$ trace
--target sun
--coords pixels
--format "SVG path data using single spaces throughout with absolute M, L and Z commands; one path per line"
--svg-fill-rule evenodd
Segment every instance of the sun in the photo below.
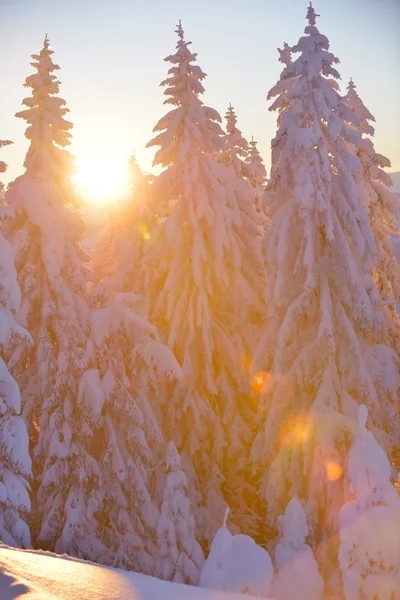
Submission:
M 78 155 L 75 162 L 76 172 L 71 179 L 76 186 L 86 202 L 92 205 L 105 205 L 119 201 L 126 191 L 127 181 L 127 171 L 128 165 L 126 157 L 113 152 L 97 150 L 89 154 Z

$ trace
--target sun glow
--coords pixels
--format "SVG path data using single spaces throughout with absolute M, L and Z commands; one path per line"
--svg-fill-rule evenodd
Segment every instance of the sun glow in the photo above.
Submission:
M 71 179 L 84 199 L 89 204 L 104 205 L 114 203 L 119 201 L 126 190 L 127 182 L 127 171 L 128 165 L 126 157 L 120 155 L 109 151 L 100 151 L 98 150 L 90 154 L 77 156 L 76 163 L 76 173 Z

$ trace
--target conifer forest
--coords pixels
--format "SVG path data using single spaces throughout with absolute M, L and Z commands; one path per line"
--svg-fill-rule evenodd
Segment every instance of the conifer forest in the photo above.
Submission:
M 135 151 L 128 160 L 124 202 L 115 205 L 89 244 L 85 203 L 74 180 L 73 123 L 69 120 L 68 95 L 50 31 L 26 64 L 27 75 L 16 118 L 23 121 L 28 148 L 20 175 L 0 187 L 0 599 L 23 598 L 2 586 L 2 552 L 15 552 L 12 556 L 66 555 L 80 569 L 83 561 L 146 576 L 191 587 L 156 588 L 160 591 L 131 597 L 142 600 L 226 598 L 221 592 L 278 600 L 400 600 L 400 266 L 397 254 L 399 199 L 389 174 L 391 162 L 374 143 L 375 119 L 357 88 L 357 71 L 349 81 L 342 81 L 334 46 L 319 28 L 318 5 L 304 5 L 305 22 L 296 22 L 299 37 L 270 50 L 280 64 L 278 81 L 262 73 L 266 107 L 276 118 L 267 171 L 255 137 L 245 139 L 233 101 L 221 113 L 203 102 L 208 77 L 202 67 L 190 30 L 179 19 L 165 51 L 164 79 L 154 93 L 164 96 L 164 111 L 154 116 L 147 146 L 153 153 L 153 173 L 145 172 Z M 131 599 L 130 595 L 58 594 L 26 598 Z M 6 176 L 9 149 L 17 140 L 0 140 L 0 172 Z M 195 595 L 194 588 L 214 590 L 215 596 Z M 98 168 L 96 178 L 101 188 L 102 172 Z

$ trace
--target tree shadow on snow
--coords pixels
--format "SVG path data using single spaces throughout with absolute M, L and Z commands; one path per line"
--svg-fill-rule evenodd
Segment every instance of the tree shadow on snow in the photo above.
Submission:
M 0 596 L 1 600 L 14 600 L 18 598 L 22 598 L 23 595 L 27 594 L 30 590 L 25 584 L 17 583 L 14 577 L 6 574 L 1 568 L 0 570 Z

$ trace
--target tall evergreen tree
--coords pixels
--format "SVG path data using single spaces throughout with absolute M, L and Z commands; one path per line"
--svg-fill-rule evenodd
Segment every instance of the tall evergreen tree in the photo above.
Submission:
M 222 163 L 229 168 L 233 168 L 235 174 L 239 177 L 245 177 L 247 172 L 246 165 L 246 160 L 249 150 L 248 142 L 243 136 L 241 131 L 237 128 L 237 119 L 235 111 L 231 104 L 230 105 L 225 115 L 226 123 L 226 133 L 223 139 L 223 148 L 221 156 Z
M 7 146 L 12 144 L 13 142 L 9 140 L 1 140 L 0 138 L 0 148 Z M 3 161 L 0 161 L 0 173 L 4 173 L 5 172 L 7 168 L 7 164 Z M 2 192 L 4 188 L 4 185 L 1 181 L 0 183 L 0 192 Z
M 32 521 L 32 533 L 39 546 L 84 557 L 97 558 L 100 551 L 94 537 L 94 517 L 99 501 L 92 493 L 94 482 L 100 478 L 100 467 L 94 457 L 96 442 L 94 434 L 100 424 L 101 406 L 86 393 L 78 393 L 80 378 L 89 365 L 90 357 L 87 349 L 89 314 L 85 296 L 88 279 L 85 255 L 78 244 L 85 226 L 74 207 L 78 204 L 69 180 L 74 160 L 65 148 L 70 142 L 72 124 L 64 119 L 68 110 L 63 99 L 58 97 L 59 83 L 54 73 L 59 67 L 53 63 L 47 35 L 42 49 L 39 54 L 32 55 L 35 72 L 27 78 L 25 84 L 32 92 L 32 96 L 22 101 L 27 108 L 16 115 L 29 123 L 25 134 L 30 143 L 25 162 L 26 172 L 16 180 L 6 196 L 10 209 L 4 224 L 6 234 L 15 251 L 18 280 L 22 295 L 18 320 L 32 335 L 33 345 L 23 354 L 15 367 L 15 373 L 22 392 L 24 414 L 30 426 L 33 451 L 35 486 L 35 509 Z
M 94 249 L 91 264 L 95 280 L 90 299 L 95 309 L 92 316 L 92 330 L 96 361 L 105 395 L 102 465 L 103 469 L 102 491 L 105 503 L 99 518 L 99 535 L 107 549 L 106 562 L 117 567 L 131 569 L 153 575 L 157 567 L 157 529 L 161 493 L 159 489 L 161 454 L 163 446 L 163 434 L 160 426 L 162 410 L 166 404 L 170 381 L 180 376 L 180 368 L 171 350 L 161 343 L 156 328 L 149 323 L 146 299 L 140 295 L 145 283 L 145 256 L 151 229 L 155 227 L 156 217 L 151 211 L 149 178 L 142 173 L 134 157 L 129 161 L 129 188 L 125 204 L 110 222 Z
M 247 184 L 236 177 L 233 171 L 217 161 L 224 143 L 219 114 L 202 103 L 204 72 L 195 64 L 196 54 L 191 52 L 179 23 L 177 52 L 165 59 L 172 65 L 163 84 L 167 97 L 165 103 L 174 107 L 158 123 L 154 130 L 157 135 L 148 145 L 159 146 L 153 163 L 166 168 L 152 185 L 153 200 L 170 208 L 166 217 L 151 237 L 151 250 L 147 258 L 154 274 L 145 291 L 151 302 L 152 318 L 182 366 L 184 380 L 173 392 L 165 415 L 166 431 L 174 440 L 182 456 L 187 474 L 196 518 L 201 534 L 211 540 L 224 509 L 220 490 L 221 474 L 230 470 L 226 463 L 234 464 L 239 487 L 243 487 L 243 474 L 247 460 L 246 453 L 250 443 L 253 410 L 249 402 L 249 381 L 243 365 L 246 353 L 254 342 L 259 327 L 261 267 L 257 219 Z M 204 508 L 196 511 L 196 503 L 199 498 Z
M 21 400 L 18 385 L 9 370 L 9 366 L 17 357 L 19 349 L 30 343 L 29 334 L 15 322 L 15 313 L 19 310 L 20 296 L 12 249 L 0 230 L 0 541 L 11 546 L 30 548 L 30 536 L 29 529 L 24 519 L 25 515 L 31 508 L 28 480 L 31 476 L 31 461 L 28 448 L 28 436 L 25 424 L 20 415 L 21 409 Z M 7 165 L 0 160 L 0 173 L 5 172 Z M 6 209 L 0 206 L 0 226 Z M 0 140 L 0 148 L 13 142 Z M 0 181 L 0 192 L 4 186 Z
M 400 320 L 396 312 L 396 304 L 400 299 L 400 265 L 397 261 L 395 250 L 392 241 L 394 234 L 400 232 L 397 225 L 398 211 L 398 198 L 387 188 L 392 186 L 392 181 L 390 177 L 383 169 L 391 166 L 390 160 L 384 156 L 375 152 L 374 144 L 370 136 L 374 136 L 374 127 L 370 124 L 376 120 L 363 103 L 358 94 L 354 82 L 350 80 L 344 100 L 345 104 L 351 109 L 358 118 L 359 122 L 357 129 L 361 132 L 362 138 L 359 148 L 355 149 L 361 164 L 361 170 L 357 175 L 357 180 L 364 205 L 368 212 L 370 223 L 379 257 L 374 270 L 374 278 L 381 295 L 388 324 L 389 342 L 400 353 Z
M 276 97 L 278 99 L 269 106 L 269 111 L 277 111 L 277 124 L 278 128 L 277 135 L 272 141 L 271 146 L 271 179 L 277 167 L 277 162 L 279 159 L 283 141 L 280 139 L 279 134 L 282 118 L 287 109 L 290 109 L 291 103 L 289 96 L 290 91 L 297 79 L 295 73 L 290 72 L 284 77 L 280 77 L 276 85 L 271 88 L 267 96 L 268 101 Z M 292 62 L 292 55 L 293 49 L 285 42 L 282 49 L 278 48 L 279 60 L 287 69 Z
M 101 494 L 103 498 L 103 506 L 98 518 L 98 534 L 107 549 L 105 561 L 114 566 L 150 574 L 155 574 L 156 536 L 160 495 L 157 485 L 163 438 L 159 423 L 162 408 L 167 401 L 168 381 L 180 375 L 180 368 L 171 351 L 160 341 L 156 330 L 147 320 L 146 304 L 143 297 L 132 293 L 119 293 L 115 292 L 103 306 L 93 311 L 92 328 L 96 362 L 102 380 L 101 384 L 105 397 L 103 409 L 104 423 L 101 460 L 102 466 Z
M 285 82 L 295 77 L 288 92 L 278 84 L 271 93 L 278 96 L 273 105 L 279 112 L 278 131 L 273 143 L 275 169 L 268 190 L 268 207 L 271 224 L 266 238 L 267 280 L 266 286 L 267 324 L 252 369 L 265 375 L 261 395 L 267 417 L 253 448 L 253 459 L 269 466 L 265 481 L 269 520 L 275 519 L 295 492 L 307 499 L 307 511 L 313 539 L 321 539 L 336 527 L 342 492 L 342 480 L 340 474 L 353 433 L 358 404 L 367 403 L 376 433 L 387 449 L 399 438 L 398 397 L 400 391 L 399 358 L 396 352 L 385 344 L 385 320 L 380 309 L 380 296 L 372 276 L 376 250 L 366 211 L 363 207 L 354 178 L 361 168 L 351 148 L 360 144 L 360 135 L 351 124 L 357 126 L 358 120 L 337 93 L 338 72 L 333 65 L 339 61 L 329 51 L 329 40 L 317 30 L 315 10 L 309 5 L 305 34 L 291 50 L 299 56 L 282 71 L 281 81 Z

